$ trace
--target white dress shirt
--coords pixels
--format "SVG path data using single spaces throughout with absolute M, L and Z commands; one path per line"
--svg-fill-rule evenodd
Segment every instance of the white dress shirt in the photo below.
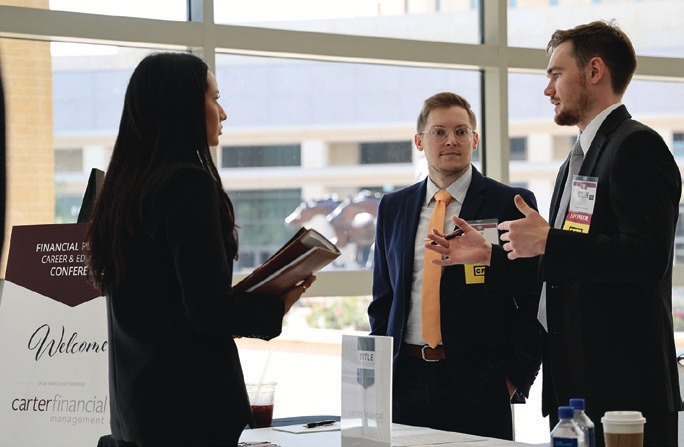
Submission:
M 414 245 L 414 255 L 412 287 L 408 319 L 404 339 L 404 343 L 423 345 L 421 322 L 422 316 L 421 308 L 422 300 L 422 280 L 425 245 L 429 222 L 435 204 L 434 195 L 440 189 L 428 177 L 425 201 L 422 207 L 417 229 Z M 445 189 L 451 194 L 452 200 L 446 207 L 444 233 L 453 231 L 454 225 L 451 216 L 460 214 L 461 207 L 472 179 L 472 166 L 470 166 L 465 174 Z

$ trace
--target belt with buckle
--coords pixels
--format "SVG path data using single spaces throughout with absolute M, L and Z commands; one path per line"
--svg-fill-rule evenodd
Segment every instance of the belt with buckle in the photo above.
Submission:
M 401 350 L 403 354 L 430 362 L 434 362 L 446 359 L 444 348 L 442 345 L 438 345 L 436 348 L 432 348 L 428 345 L 414 345 L 403 343 Z

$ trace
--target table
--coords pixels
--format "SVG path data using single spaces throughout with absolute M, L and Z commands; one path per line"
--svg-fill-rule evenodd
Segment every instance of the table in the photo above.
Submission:
M 269 442 L 277 444 L 282 447 L 341 447 L 341 434 L 340 430 L 297 434 L 280 431 L 272 428 L 245 430 L 239 441 L 248 442 Z M 498 447 L 533 446 L 529 444 L 491 438 L 476 437 L 451 433 L 455 438 L 462 437 L 471 438 L 466 441 L 430 444 L 418 443 L 412 445 L 443 447 Z M 431 437 L 448 433 L 428 428 L 407 426 L 399 424 L 392 424 L 393 447 L 396 442 L 404 444 L 406 438 L 416 435 L 428 441 Z

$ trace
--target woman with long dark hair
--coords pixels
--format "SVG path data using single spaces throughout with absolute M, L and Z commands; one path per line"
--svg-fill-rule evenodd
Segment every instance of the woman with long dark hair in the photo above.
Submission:
M 253 422 L 234 336 L 269 339 L 280 335 L 284 315 L 316 277 L 312 277 L 279 298 L 232 291 L 232 261 L 237 258 L 238 244 L 233 206 L 223 187 L 208 147 L 217 145 L 226 114 L 218 102 L 218 87 L 204 60 L 186 53 L 158 53 L 145 57 L 135 70 L 128 85 L 118 136 L 86 237 L 90 278 L 106 297 L 108 310 L 111 429 L 114 440 L 132 442 L 140 446 L 235 446 L 244 427 Z

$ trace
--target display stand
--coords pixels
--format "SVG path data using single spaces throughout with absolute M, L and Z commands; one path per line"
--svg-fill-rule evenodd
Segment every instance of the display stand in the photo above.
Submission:
M 86 224 L 58 224 L 54 225 L 14 226 L 12 231 L 6 276 L 0 304 L 0 418 L 2 425 L 0 432 L 0 447 L 80 447 L 93 447 L 102 434 L 109 433 L 109 415 L 106 305 L 104 297 L 88 282 L 83 248 Z
M 341 406 L 341 447 L 391 447 L 392 403 L 392 368 L 393 338 L 384 336 L 356 336 L 343 334 L 342 347 Z

